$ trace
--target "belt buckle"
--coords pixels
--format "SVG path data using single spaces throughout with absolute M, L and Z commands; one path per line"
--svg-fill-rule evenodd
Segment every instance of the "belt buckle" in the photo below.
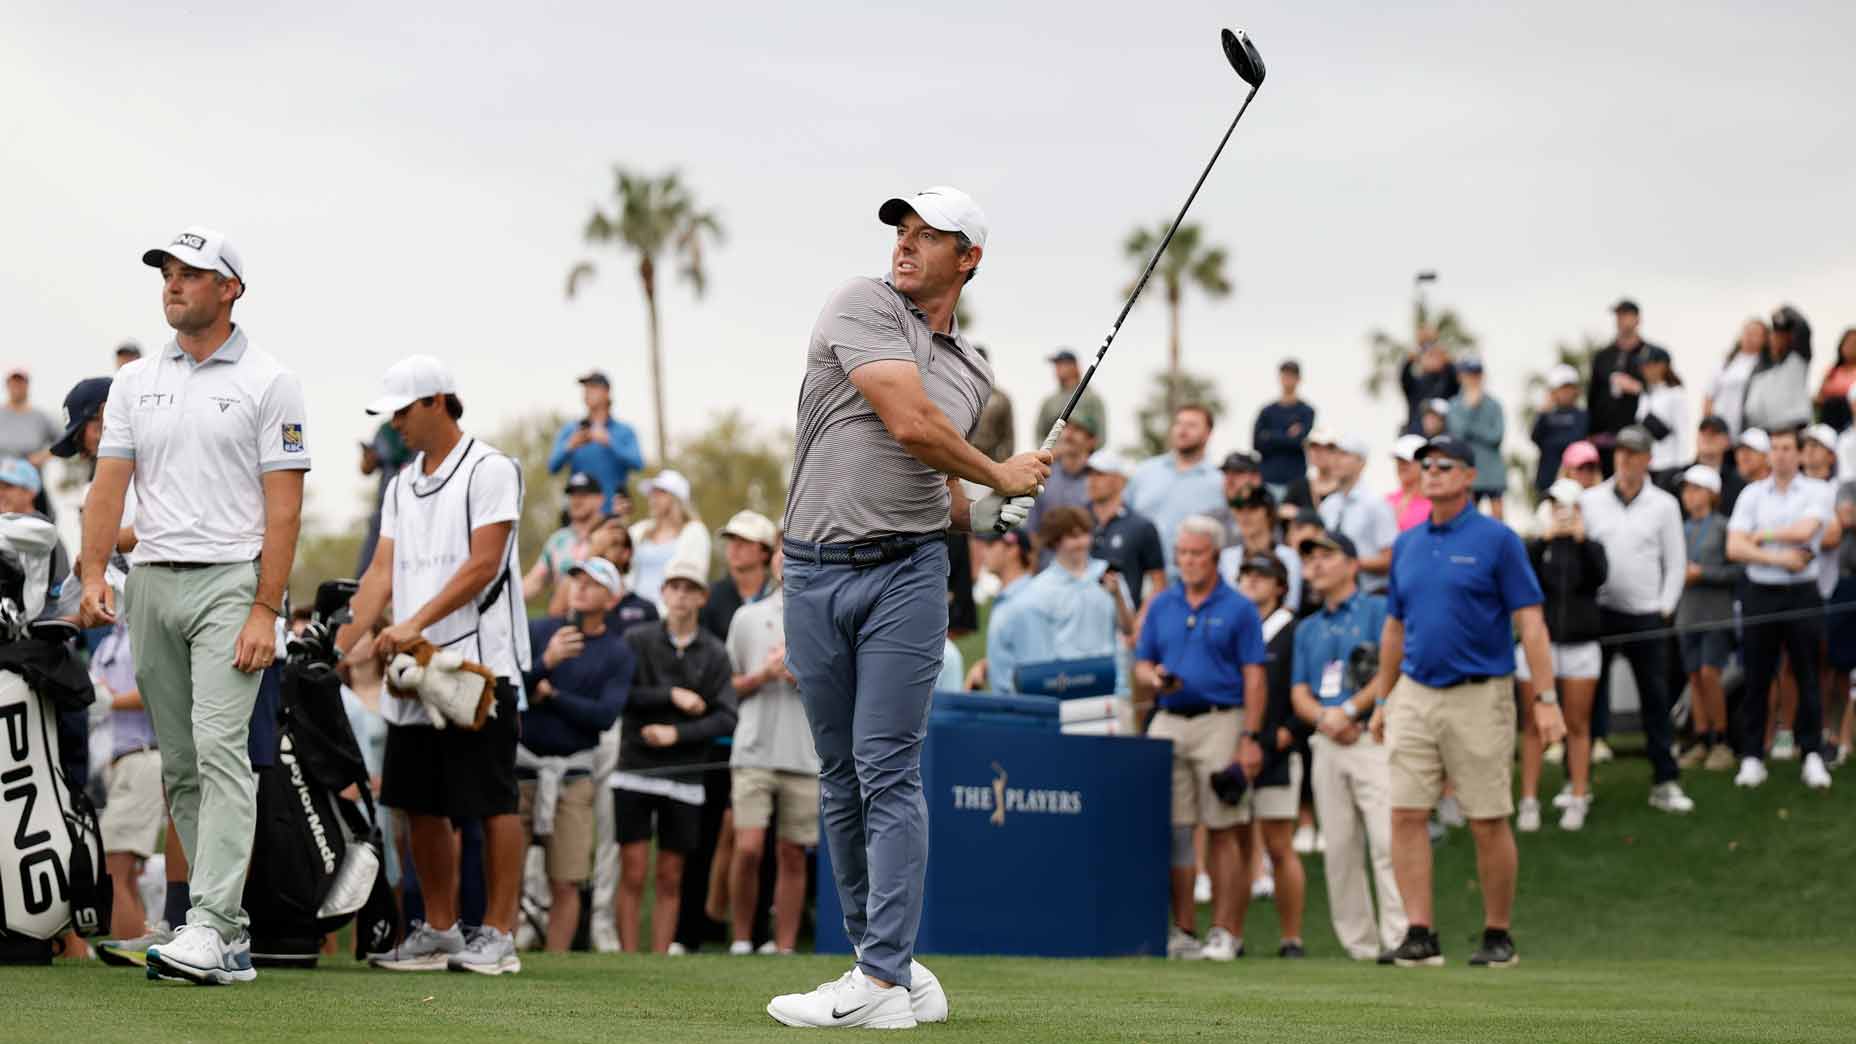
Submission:
M 866 567 L 882 564 L 888 551 L 884 542 L 880 540 L 851 545 L 847 551 L 850 564 L 855 567 Z

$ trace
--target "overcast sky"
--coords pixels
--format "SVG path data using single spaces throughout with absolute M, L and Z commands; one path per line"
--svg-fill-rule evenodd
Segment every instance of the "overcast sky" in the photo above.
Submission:
M 13 358 L 32 367 L 39 402 L 53 412 L 72 381 L 106 371 L 118 340 L 165 343 L 156 276 L 137 256 L 191 222 L 221 228 L 244 253 L 251 285 L 236 314 L 253 339 L 299 370 L 309 395 L 313 512 L 339 519 L 356 503 L 355 444 L 370 428 L 360 409 L 391 360 L 421 350 L 451 361 L 478 430 L 525 411 L 578 406 L 572 375 L 594 365 L 614 373 L 619 412 L 650 440 L 642 304 L 630 263 L 610 254 L 580 300 L 562 296 L 589 208 L 609 197 L 613 163 L 653 172 L 676 167 L 728 229 L 701 302 L 673 283 L 662 296 L 672 432 L 698 431 L 712 413 L 737 406 L 769 427 L 791 427 L 806 335 L 824 296 L 846 276 L 884 271 L 890 233 L 873 219 L 881 198 L 941 182 L 965 187 L 989 213 L 992 240 L 969 300 L 1027 440 L 1054 345 L 1094 349 L 1132 272 L 1118 249 L 1131 226 L 1170 218 L 1243 94 L 1216 45 L 1221 24 L 1249 29 L 1269 64 L 1269 79 L 1192 213 L 1230 251 L 1237 294 L 1221 304 L 1189 299 L 1183 331 L 1187 367 L 1216 375 L 1233 410 L 1213 449 L 1244 447 L 1280 356 L 1301 356 L 1323 421 L 1379 438 L 1400 407 L 1360 395 L 1368 329 L 1405 326 L 1414 269 L 1439 270 L 1434 299 L 1460 310 L 1486 347 L 1495 393 L 1512 401 L 1558 341 L 1609 333 L 1609 304 L 1624 293 L 1642 302 L 1646 336 L 1669 347 L 1692 385 L 1705 384 L 1744 317 L 1793 301 L 1819 331 L 1817 377 L 1840 329 L 1856 323 L 1855 6 L 1840 3 L 1224 4 L 767 4 L 447 3 L 418 16 L 378 3 L 164 5 L 8 0 L 0 50 L 0 225 L 12 246 L 0 277 Z M 1131 316 L 1103 372 L 1117 442 L 1131 433 L 1138 396 L 1164 357 L 1164 310 L 1156 294 Z

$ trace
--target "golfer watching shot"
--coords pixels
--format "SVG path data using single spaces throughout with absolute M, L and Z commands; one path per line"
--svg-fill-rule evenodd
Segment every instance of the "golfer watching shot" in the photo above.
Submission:
M 958 296 L 981 262 L 987 235 L 986 219 L 972 199 L 958 189 L 939 187 L 881 203 L 877 217 L 896 230 L 887 278 L 855 277 L 834 291 L 814 324 L 799 398 L 795 456 L 784 523 L 786 657 L 802 695 L 820 762 L 821 819 L 849 940 L 857 949 L 857 964 L 840 978 L 809 993 L 776 996 L 766 1010 L 786 1026 L 904 1028 L 947 1018 L 947 997 L 932 975 L 912 958 L 923 902 L 928 823 L 920 769 L 932 688 L 940 670 L 948 622 L 946 529 L 982 531 L 1021 524 L 1050 469 L 1051 453 L 1038 451 L 996 462 L 967 444 L 992 389 L 992 370 L 955 326 Z M 970 504 L 960 480 L 992 488 Z
M 257 789 L 246 745 L 261 673 L 274 660 L 278 620 L 296 546 L 308 453 L 300 382 L 271 355 L 253 347 L 230 315 L 246 288 L 243 262 L 220 233 L 195 225 L 141 259 L 161 272 L 164 316 L 177 335 L 164 349 L 118 370 L 105 405 L 96 476 L 83 513 L 81 616 L 86 627 L 114 622 L 117 608 L 104 571 L 118 538 L 126 492 L 134 483 L 137 539 L 124 595 L 137 681 L 158 741 L 167 804 L 190 868 L 191 911 L 173 939 L 146 951 L 149 973 L 205 985 L 255 979 L 242 894 L 254 836 Z

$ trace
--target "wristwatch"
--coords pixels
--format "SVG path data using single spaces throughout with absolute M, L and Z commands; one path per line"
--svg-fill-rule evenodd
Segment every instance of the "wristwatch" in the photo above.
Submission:
M 1546 689 L 1537 693 L 1536 698 L 1537 703 L 1550 706 L 1557 706 L 1559 703 L 1559 699 L 1556 693 L 1550 689 Z
M 1357 722 L 1362 713 L 1361 709 L 1350 700 L 1343 704 L 1343 713 L 1349 722 Z

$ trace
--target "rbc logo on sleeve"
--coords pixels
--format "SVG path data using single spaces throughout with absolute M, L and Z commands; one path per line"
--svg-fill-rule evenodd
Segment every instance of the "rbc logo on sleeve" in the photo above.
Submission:
M 304 451 L 305 447 L 302 424 L 298 423 L 285 423 L 281 425 L 282 447 L 285 453 L 300 453 Z

